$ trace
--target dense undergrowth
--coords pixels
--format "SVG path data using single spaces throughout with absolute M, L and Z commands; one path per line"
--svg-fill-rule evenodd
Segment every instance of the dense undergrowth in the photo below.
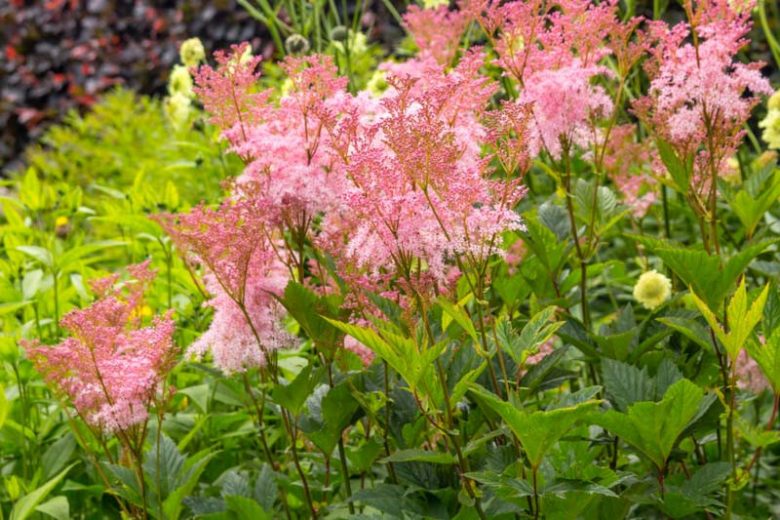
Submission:
M 778 59 L 776 14 L 763 2 L 712 0 L 680 3 L 681 20 L 662 4 L 526 0 L 499 4 L 483 1 L 409 7 L 402 15 L 410 35 L 391 58 L 359 31 L 361 14 L 322 3 L 296 13 L 294 5 L 247 4 L 274 36 L 284 60 L 263 62 L 244 44 L 207 57 L 199 41 L 186 41 L 163 101 L 114 90 L 86 116 L 74 115 L 45 134 L 3 196 L 0 302 L 2 513 L 16 519 L 39 517 L 70 518 L 766 518 L 779 516 L 777 411 L 780 404 L 779 169 L 780 96 L 747 50 L 762 47 Z

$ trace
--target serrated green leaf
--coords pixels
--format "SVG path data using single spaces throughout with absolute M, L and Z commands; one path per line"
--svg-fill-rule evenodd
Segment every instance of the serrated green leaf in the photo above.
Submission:
M 660 470 L 665 468 L 667 460 L 680 435 L 684 432 L 689 423 L 696 417 L 704 400 L 704 391 L 689 380 L 683 379 L 670 386 L 661 402 L 638 402 L 630 406 L 627 413 L 622 413 L 612 410 L 599 414 L 594 414 L 590 420 L 615 434 L 642 453 Z
M 533 468 L 538 468 L 546 452 L 578 422 L 584 418 L 598 405 L 600 401 L 589 401 L 569 407 L 545 411 L 527 412 L 516 407 L 510 403 L 503 401 L 480 386 L 475 384 L 471 386 L 472 394 L 482 403 L 501 417 L 520 441 Z
M 619 361 L 608 359 L 602 359 L 602 380 L 607 394 L 611 401 L 615 403 L 619 410 L 625 411 L 633 404 L 637 402 L 654 400 L 654 384 L 646 369 L 642 369 Z

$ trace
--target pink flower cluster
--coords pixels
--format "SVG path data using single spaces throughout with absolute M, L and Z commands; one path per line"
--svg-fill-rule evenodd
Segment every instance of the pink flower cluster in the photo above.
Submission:
M 634 126 L 627 124 L 613 128 L 605 145 L 603 165 L 604 170 L 610 177 L 623 198 L 623 202 L 631 211 L 634 217 L 642 218 L 657 199 L 656 187 L 658 183 L 652 172 L 654 150 L 646 142 L 636 142 L 635 137 L 636 131 Z
M 462 9 L 484 29 L 498 56 L 494 62 L 519 83 L 520 93 L 517 102 L 531 106 L 533 114 L 529 146 L 533 154 L 545 151 L 558 160 L 565 149 L 575 146 L 587 147 L 595 141 L 595 124 L 597 120 L 611 115 L 613 107 L 611 99 L 602 87 L 596 84 L 598 78 L 609 77 L 612 73 L 599 62 L 612 52 L 607 37 L 624 27 L 618 17 L 617 0 L 596 3 L 586 0 L 561 0 L 554 2 L 539 0 L 501 3 L 490 0 L 465 0 Z
M 53 347 L 34 342 L 24 344 L 29 357 L 48 383 L 61 392 L 74 406 L 79 415 L 90 424 L 107 432 L 125 430 L 146 421 L 149 407 L 165 389 L 162 386 L 166 376 L 175 363 L 176 349 L 173 342 L 174 324 L 170 315 L 155 318 L 149 325 L 142 322 L 143 293 L 154 277 L 146 262 L 127 268 L 133 278 L 120 284 L 116 274 L 92 283 L 98 298 L 90 307 L 70 312 L 63 317 L 61 324 L 72 335 Z
M 482 150 L 496 141 L 497 132 L 490 128 L 486 110 L 495 87 L 480 71 L 486 57 L 479 50 L 466 53 L 452 70 L 441 56 L 423 58 L 407 70 L 390 73 L 390 87 L 380 99 L 363 92 L 353 96 L 329 57 L 321 56 L 289 58 L 283 63 L 291 84 L 276 103 L 272 92 L 256 93 L 250 85 L 257 62 L 236 57 L 243 47 L 236 47 L 231 55 L 219 55 L 217 69 L 202 67 L 196 77 L 199 92 L 233 149 L 248 163 L 243 174 L 237 179 L 234 192 L 218 209 L 196 208 L 186 215 L 163 215 L 160 220 L 179 248 L 206 271 L 207 288 L 214 296 L 208 303 L 216 310 L 211 327 L 191 349 L 199 355 L 210 349 L 218 366 L 227 372 L 265 364 L 268 352 L 289 343 L 280 323 L 283 313 L 275 299 L 290 279 L 308 283 L 308 273 L 323 266 L 305 260 L 306 247 L 314 247 L 333 258 L 341 276 L 360 288 L 397 298 L 446 289 L 459 271 L 454 258 L 461 256 L 470 262 L 480 262 L 500 250 L 503 231 L 522 228 L 515 206 L 524 193 L 520 178 L 493 180 L 489 157 Z M 524 140 L 502 140 L 502 151 L 526 167 Z M 438 15 L 412 10 L 407 23 L 421 30 Z M 357 312 L 366 299 L 351 298 Z
M 226 372 L 241 371 L 247 367 L 263 365 L 269 352 L 285 346 L 290 340 L 280 324 L 280 306 L 274 299 L 274 295 L 280 295 L 289 279 L 286 269 L 275 248 L 278 240 L 271 235 L 276 215 L 270 210 L 271 204 L 259 194 L 255 185 L 248 182 L 214 210 L 200 206 L 187 213 L 178 215 L 164 214 L 156 217 L 192 266 L 202 265 L 206 270 L 205 278 L 206 288 L 213 296 L 206 304 L 215 309 L 211 328 L 190 347 L 191 354 L 201 356 L 211 349 L 216 364 Z
M 745 36 L 750 29 L 750 14 L 752 2 L 744 2 L 743 9 L 735 10 L 729 0 L 711 0 L 696 2 L 685 0 L 684 5 L 690 21 L 670 27 L 663 22 L 652 22 L 649 27 L 652 57 L 645 66 L 652 79 L 648 95 L 634 103 L 634 110 L 656 134 L 669 143 L 681 161 L 691 161 L 693 165 L 692 184 L 700 195 L 709 190 L 712 174 L 722 175 L 727 169 L 726 160 L 734 154 L 743 136 L 743 127 L 761 94 L 772 94 L 769 82 L 760 74 L 761 63 L 744 64 L 735 59 L 736 54 L 747 42 Z

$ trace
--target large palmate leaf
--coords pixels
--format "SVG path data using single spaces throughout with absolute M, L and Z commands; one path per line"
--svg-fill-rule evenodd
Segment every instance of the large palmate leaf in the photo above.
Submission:
M 533 468 L 538 468 L 546 452 L 577 423 L 588 415 L 598 405 L 600 401 L 592 400 L 579 403 L 573 406 L 558 408 L 552 410 L 528 412 L 518 408 L 509 402 L 503 401 L 494 394 L 477 385 L 472 385 L 471 390 L 477 400 L 502 418 L 519 440 Z
M 602 414 L 594 414 L 590 420 L 620 437 L 647 457 L 659 470 L 663 469 L 670 454 L 678 439 L 692 420 L 696 418 L 705 402 L 705 395 L 703 390 L 689 380 L 681 379 L 669 387 L 661 402 L 637 402 L 630 406 L 627 413 L 610 410 Z

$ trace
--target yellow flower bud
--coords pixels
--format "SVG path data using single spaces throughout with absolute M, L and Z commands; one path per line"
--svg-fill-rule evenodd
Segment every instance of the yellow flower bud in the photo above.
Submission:
M 633 293 L 634 298 L 646 308 L 650 310 L 654 310 L 670 298 L 671 294 L 671 281 L 665 276 L 654 270 L 652 270 L 642 274 L 634 288 Z

